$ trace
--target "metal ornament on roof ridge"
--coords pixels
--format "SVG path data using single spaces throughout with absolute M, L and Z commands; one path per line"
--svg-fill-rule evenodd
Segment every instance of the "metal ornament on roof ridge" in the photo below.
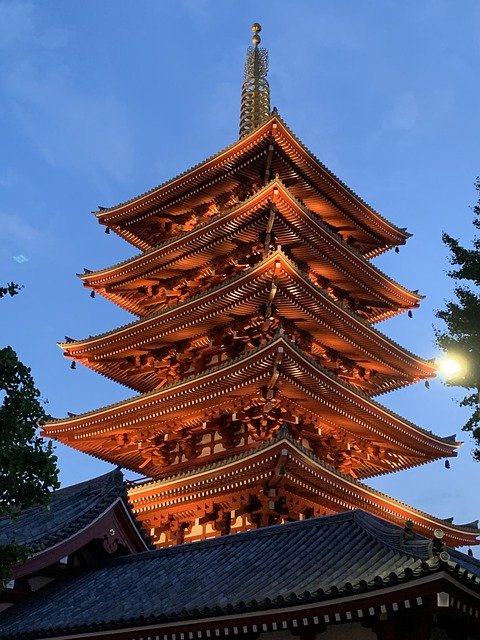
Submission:
M 247 135 L 254 129 L 267 120 L 270 116 L 270 89 L 266 76 L 268 72 L 268 53 L 267 49 L 257 46 L 262 42 L 260 36 L 261 26 L 258 22 L 252 25 L 253 38 L 252 39 L 253 46 L 248 47 L 244 71 L 244 79 L 242 87 L 240 123 L 240 137 Z

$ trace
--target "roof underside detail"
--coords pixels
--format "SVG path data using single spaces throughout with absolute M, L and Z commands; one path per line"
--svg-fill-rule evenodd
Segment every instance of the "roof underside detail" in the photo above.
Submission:
M 408 467 L 436 458 L 455 454 L 456 445 L 452 440 L 439 438 L 392 413 L 350 384 L 342 381 L 304 353 L 282 334 L 256 349 L 250 350 L 236 359 L 222 363 L 204 372 L 150 393 L 86 414 L 48 423 L 44 428 L 45 434 L 98 457 L 157 476 L 165 466 L 164 443 L 170 439 L 186 439 L 185 444 L 174 457 L 174 464 L 192 464 L 189 455 L 196 461 L 196 452 L 200 445 L 200 432 L 206 427 L 213 432 L 221 428 L 216 421 L 238 413 L 244 446 L 254 446 L 255 439 L 267 438 L 287 420 L 300 426 L 300 431 L 311 430 L 312 443 L 323 434 L 348 432 L 353 441 L 344 445 L 348 451 L 356 437 L 376 447 L 374 457 L 379 462 L 370 463 L 368 454 L 355 473 L 362 476 Z M 159 456 L 143 455 L 143 441 L 148 442 L 148 450 L 154 448 Z M 383 451 L 390 452 L 382 462 Z
M 175 179 L 122 205 L 101 211 L 97 214 L 98 220 L 142 250 L 149 249 L 159 241 L 153 242 L 156 219 L 163 211 L 172 219 L 234 189 L 243 188 L 247 185 L 264 184 L 273 176 L 278 175 L 301 202 L 338 232 L 357 244 L 361 252 L 371 257 L 393 246 L 404 243 L 409 234 L 388 222 L 356 196 L 313 156 L 285 125 L 278 115 L 274 115 L 265 123 L 227 149 Z
M 264 517 L 269 525 L 360 508 L 391 522 L 403 526 L 407 520 L 412 520 L 415 532 L 432 538 L 435 529 L 441 528 L 447 536 L 445 542 L 451 546 L 476 544 L 479 533 L 477 522 L 464 525 L 453 525 L 451 520 L 441 520 L 373 489 L 345 474 L 340 473 L 335 467 L 321 460 L 291 436 L 282 433 L 258 448 L 219 462 L 205 465 L 184 473 L 140 484 L 129 491 L 130 500 L 137 516 L 157 539 L 171 521 L 182 522 L 188 531 L 185 541 L 194 539 L 195 532 L 190 528 L 199 521 L 214 523 L 218 536 L 225 533 L 221 519 L 227 513 L 234 514 L 229 523 L 229 532 L 237 532 L 238 526 L 242 526 L 237 516 L 247 513 L 250 527 L 258 525 L 258 517 Z
M 263 247 L 266 227 L 270 229 L 271 238 L 285 250 L 297 264 L 301 264 L 315 282 L 323 284 L 323 288 L 340 298 L 372 323 L 392 316 L 405 309 L 415 308 L 421 299 L 420 295 L 403 287 L 389 278 L 366 260 L 361 253 L 301 204 L 279 180 L 274 180 L 244 201 L 214 215 L 206 211 L 204 220 L 199 216 L 195 227 L 165 241 L 153 249 L 114 267 L 97 272 L 87 272 L 81 276 L 83 283 L 129 311 L 144 316 L 183 297 L 182 288 L 190 293 L 199 280 L 204 282 L 206 270 L 220 272 L 219 263 L 223 255 L 233 264 L 240 262 L 247 248 L 253 258 Z
M 206 349 L 205 357 L 217 355 L 220 359 L 235 357 L 246 347 L 258 346 L 280 328 L 300 345 L 310 356 L 318 358 L 321 363 L 335 371 L 341 377 L 359 385 L 366 393 L 376 395 L 434 375 L 434 365 L 413 355 L 376 330 L 341 302 L 336 300 L 296 267 L 279 248 L 252 267 L 247 263 L 231 279 L 223 280 L 194 296 L 117 330 L 82 341 L 72 341 L 60 344 L 65 354 L 101 373 L 140 391 L 149 391 L 162 384 L 155 372 L 163 371 L 161 361 L 181 341 L 180 351 L 196 349 Z M 220 350 L 217 354 L 213 345 L 221 327 L 224 334 L 232 324 L 232 339 L 236 344 L 235 350 L 227 349 L 219 343 Z M 243 326 L 249 318 L 259 326 L 249 332 L 258 336 L 242 342 L 239 337 L 246 330 Z M 209 358 L 199 363 L 200 371 L 209 363 Z M 342 372 L 337 365 L 342 358 L 344 363 Z

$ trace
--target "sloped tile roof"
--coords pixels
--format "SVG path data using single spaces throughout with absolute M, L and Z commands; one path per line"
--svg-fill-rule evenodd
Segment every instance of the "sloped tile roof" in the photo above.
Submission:
M 207 617 L 296 605 L 360 593 L 411 580 L 439 570 L 439 562 L 429 559 L 429 540 L 421 538 L 404 542 L 402 529 L 361 511 L 353 511 L 246 532 L 117 559 L 43 589 L 28 600 L 0 614 L 0 638 L 33 638 L 128 627 L 179 620 L 196 620 Z M 469 559 L 469 572 L 480 576 L 480 564 Z M 455 551 L 455 561 L 459 563 L 467 557 Z
M 13 541 L 28 546 L 32 553 L 38 553 L 55 545 L 70 537 L 87 526 L 99 516 L 117 499 L 125 494 L 125 490 L 122 473 L 118 469 L 101 476 L 54 492 L 48 507 L 42 506 L 33 507 L 24 511 L 13 521 L 9 518 L 0 518 L 0 544 L 7 544 Z
M 339 192 L 343 192 L 344 196 L 350 199 L 355 209 L 363 208 L 380 221 L 400 233 L 406 238 L 412 236 L 404 229 L 399 227 L 380 214 L 362 198 L 356 193 L 331 170 L 315 156 L 286 123 L 277 112 L 272 112 L 271 117 L 252 131 L 247 137 L 235 141 L 223 149 L 172 178 L 132 198 L 111 207 L 102 207 L 101 211 L 93 212 L 100 221 L 107 219 L 109 215 L 120 209 L 128 207 L 141 200 L 148 199 L 152 202 L 160 192 L 170 192 L 180 185 L 183 179 L 201 168 L 208 171 L 212 169 L 211 162 L 217 160 L 234 150 L 238 144 L 249 145 L 261 143 L 266 137 L 274 123 L 280 124 L 284 131 L 297 143 L 313 164 L 317 166 L 330 185 L 329 196 L 335 204 L 339 205 L 337 198 Z M 255 139 L 261 131 L 259 141 Z
M 378 500 L 379 505 L 383 500 L 400 508 L 406 508 L 410 514 L 414 513 L 429 520 L 439 528 L 446 526 L 479 534 L 478 521 L 462 524 L 453 524 L 453 518 L 445 520 L 425 512 L 369 486 L 362 481 L 354 478 L 344 473 L 326 461 L 321 459 L 303 445 L 289 433 L 288 428 L 284 425 L 271 439 L 267 440 L 255 449 L 249 449 L 219 460 L 209 461 L 203 465 L 199 465 L 194 468 L 184 470 L 169 476 L 164 476 L 159 479 L 141 479 L 131 484 L 129 490 L 130 501 L 135 505 L 135 492 L 148 489 L 151 494 L 158 493 L 167 483 L 185 480 L 184 486 L 194 486 L 201 474 L 217 469 L 217 475 L 222 473 L 221 468 L 240 460 L 248 460 L 254 458 L 263 451 L 271 449 L 272 445 L 283 443 L 290 446 L 299 453 L 312 461 L 313 465 L 330 473 L 356 487 L 360 491 L 365 489 Z

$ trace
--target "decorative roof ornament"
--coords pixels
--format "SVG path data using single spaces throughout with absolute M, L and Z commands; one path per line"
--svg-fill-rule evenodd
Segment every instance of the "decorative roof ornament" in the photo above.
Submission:
M 261 40 L 259 34 L 261 30 L 261 25 L 255 22 L 252 26 L 253 35 L 252 40 L 253 46 L 248 47 L 244 73 L 244 81 L 242 87 L 241 105 L 240 126 L 240 137 L 247 135 L 270 117 L 270 89 L 266 76 L 268 72 L 268 51 L 264 48 L 259 47 Z

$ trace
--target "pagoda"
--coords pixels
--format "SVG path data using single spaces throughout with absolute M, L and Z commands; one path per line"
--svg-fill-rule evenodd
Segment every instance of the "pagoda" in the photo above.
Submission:
M 148 477 L 130 487 L 129 500 L 134 511 L 159 548 L 275 524 L 358 509 L 429 537 L 440 528 L 450 547 L 477 544 L 477 524 L 456 525 L 423 512 L 368 487 L 363 480 L 455 455 L 460 443 L 419 427 L 379 404 L 377 396 L 435 376 L 435 366 L 394 342 L 375 327 L 380 321 L 417 308 L 422 297 L 390 278 L 371 263 L 373 258 L 406 242 L 410 234 L 385 219 L 326 168 L 296 137 L 270 103 L 267 51 L 260 47 L 260 25 L 253 24 L 253 44 L 248 51 L 243 82 L 239 139 L 226 149 L 171 180 L 131 200 L 96 213 L 99 222 L 140 251 L 135 257 L 105 269 L 80 275 L 84 286 L 137 316 L 134 321 L 106 333 L 78 341 L 69 339 L 60 345 L 67 357 L 139 393 L 130 399 L 80 415 L 47 422 L 43 434 L 84 452 Z

